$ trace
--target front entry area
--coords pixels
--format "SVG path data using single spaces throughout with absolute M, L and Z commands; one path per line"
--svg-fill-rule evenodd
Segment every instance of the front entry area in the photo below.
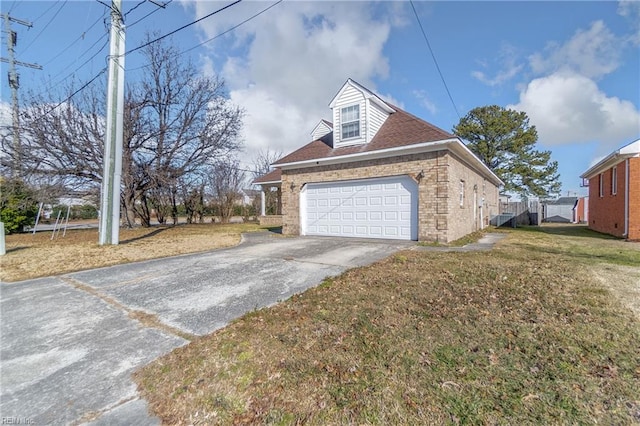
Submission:
M 308 235 L 416 240 L 418 235 L 417 217 L 418 209 L 418 192 L 417 183 L 407 175 L 391 177 L 307 184 L 302 188 L 300 196 L 302 235 Z

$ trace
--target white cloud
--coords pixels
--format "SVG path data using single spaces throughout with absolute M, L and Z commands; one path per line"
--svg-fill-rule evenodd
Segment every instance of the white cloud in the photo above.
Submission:
M 435 104 L 433 103 L 424 90 L 414 90 L 413 93 L 414 97 L 419 101 L 420 105 L 426 109 L 432 114 L 436 114 L 438 110 Z
M 0 126 L 11 126 L 12 124 L 12 108 L 10 104 L 4 102 L 0 102 Z
M 211 54 L 227 83 L 232 101 L 245 109 L 244 134 L 247 150 L 250 155 L 258 149 L 269 147 L 290 151 L 309 141 L 309 133 L 320 118 L 330 119 L 329 102 L 349 76 L 372 90 L 376 90 L 373 79 L 387 77 L 389 70 L 388 60 L 383 53 L 383 47 L 389 36 L 392 25 L 400 25 L 402 21 L 396 5 L 355 2 L 284 2 L 234 31 L 231 36 L 213 44 Z M 202 23 L 203 38 L 209 38 L 245 19 L 268 5 L 264 2 L 243 2 L 216 16 L 216 20 L 207 20 Z M 220 3 L 197 2 L 185 4 L 199 17 L 220 7 Z M 381 8 L 386 8 L 386 13 L 381 13 Z
M 627 18 L 628 18 L 632 27 L 635 32 L 630 38 L 631 42 L 635 44 L 636 46 L 640 45 L 640 1 L 636 0 L 621 0 L 618 4 L 618 14 Z
M 518 62 L 518 57 L 516 49 L 512 46 L 506 43 L 504 43 L 499 51 L 497 59 L 502 69 L 493 77 L 489 77 L 486 72 L 477 70 L 471 72 L 472 77 L 491 87 L 498 86 L 512 79 L 523 69 L 524 65 Z M 485 60 L 479 60 L 478 63 L 484 68 L 488 68 L 490 64 Z
M 564 70 L 575 72 L 591 78 L 598 78 L 610 73 L 618 68 L 624 43 L 607 28 L 603 21 L 594 21 L 588 30 L 578 30 L 569 41 L 561 45 L 556 42 L 548 43 L 544 53 L 535 53 L 529 57 L 530 66 L 534 73 L 539 75 Z
M 601 153 L 610 152 L 626 141 L 637 138 L 640 133 L 640 112 L 631 102 L 614 97 L 610 97 L 600 90 L 593 80 L 573 72 L 562 71 L 531 81 L 521 93 L 519 104 L 506 107 L 526 112 L 532 124 L 537 128 L 540 142 L 547 146 L 594 141 L 600 144 Z

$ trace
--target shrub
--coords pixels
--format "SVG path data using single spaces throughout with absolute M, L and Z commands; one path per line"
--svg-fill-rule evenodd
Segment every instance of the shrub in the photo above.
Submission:
M 10 234 L 23 231 L 25 226 L 30 226 L 34 224 L 38 209 L 38 204 L 36 200 L 35 193 L 29 186 L 20 179 L 16 178 L 2 178 L 1 182 L 0 209 L 0 219 L 4 224 L 6 234 Z

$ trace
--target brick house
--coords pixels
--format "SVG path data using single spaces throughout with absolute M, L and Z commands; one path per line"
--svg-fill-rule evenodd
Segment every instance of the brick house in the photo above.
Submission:
M 640 139 L 613 152 L 583 173 L 581 177 L 589 181 L 589 213 L 588 226 L 593 230 L 632 240 L 640 240 Z
M 255 181 L 259 185 L 263 180 L 272 186 L 279 173 L 282 199 L 283 233 L 291 235 L 320 235 L 450 242 L 489 224 L 490 218 L 498 213 L 498 199 L 501 180 L 465 146 L 459 138 L 420 119 L 385 101 L 349 78 L 328 106 L 332 109 L 333 123 L 322 119 L 312 132 L 312 141 L 272 164 L 277 171 Z

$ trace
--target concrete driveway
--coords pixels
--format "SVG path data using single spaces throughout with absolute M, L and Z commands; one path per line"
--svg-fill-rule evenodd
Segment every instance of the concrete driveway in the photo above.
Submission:
M 0 289 L 0 412 L 4 423 L 37 424 L 157 424 L 159 419 L 148 416 L 146 402 L 138 397 L 131 375 L 133 371 L 175 348 L 187 344 L 190 338 L 210 333 L 249 311 L 274 304 L 321 282 L 326 277 L 339 274 L 349 268 L 370 264 L 414 243 L 410 242 L 307 237 L 289 238 L 262 233 L 245 235 L 241 244 L 234 248 L 130 264 L 2 285 Z

